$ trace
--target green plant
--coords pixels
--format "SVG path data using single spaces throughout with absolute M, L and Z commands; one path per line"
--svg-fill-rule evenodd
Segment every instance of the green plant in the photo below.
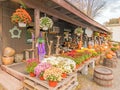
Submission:
M 52 28 L 53 24 L 52 18 L 51 20 L 49 17 L 41 17 L 40 20 L 40 26 L 43 30 L 47 30 L 51 28 Z
M 79 27 L 75 29 L 74 33 L 77 35 L 81 35 L 83 32 L 82 28 Z
M 117 47 L 119 45 L 117 44 L 113 44 L 114 47 Z
M 94 36 L 99 36 L 100 34 L 98 32 L 94 32 Z
M 51 75 L 47 77 L 47 80 L 52 81 L 58 81 L 58 77 L 55 76 L 55 75 Z
M 38 61 L 35 59 L 30 59 L 26 61 L 28 62 L 27 63 L 26 70 L 28 73 L 33 72 L 34 72 L 34 68 L 38 65 Z
M 115 52 L 117 49 L 118 48 L 115 47 L 111 48 L 111 50 Z
M 44 75 L 44 71 L 43 70 L 40 74 L 40 76 L 43 76 Z

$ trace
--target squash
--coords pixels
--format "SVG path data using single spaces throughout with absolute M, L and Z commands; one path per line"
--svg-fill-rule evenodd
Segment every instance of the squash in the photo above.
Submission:
M 88 47 L 90 49 L 92 49 L 92 45 L 89 44 Z
M 106 58 L 111 59 L 113 56 L 112 55 L 108 53 L 107 55 L 106 53 Z
M 6 47 L 3 52 L 3 56 L 9 57 L 14 55 L 15 54 L 15 50 L 14 49 L 10 47 Z

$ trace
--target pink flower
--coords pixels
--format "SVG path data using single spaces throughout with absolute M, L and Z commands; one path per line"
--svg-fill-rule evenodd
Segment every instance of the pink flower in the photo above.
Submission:
M 41 63 L 36 66 L 34 70 L 34 73 L 36 74 L 37 78 L 43 70 L 44 71 L 50 67 L 51 67 L 51 64 L 50 64 L 46 62 L 42 63 Z

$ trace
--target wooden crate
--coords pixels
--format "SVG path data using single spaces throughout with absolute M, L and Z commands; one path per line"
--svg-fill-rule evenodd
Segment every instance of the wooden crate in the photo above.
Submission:
M 73 73 L 69 75 L 68 74 L 67 78 L 65 78 L 61 81 L 59 82 L 57 86 L 53 88 L 54 87 L 50 87 L 48 84 L 48 81 L 43 81 L 38 78 L 26 76 L 24 81 L 23 82 L 24 90 L 28 90 L 26 89 L 31 90 L 35 90 L 33 89 L 38 90 L 72 90 L 72 88 L 76 86 L 78 84 L 77 79 L 77 73 Z

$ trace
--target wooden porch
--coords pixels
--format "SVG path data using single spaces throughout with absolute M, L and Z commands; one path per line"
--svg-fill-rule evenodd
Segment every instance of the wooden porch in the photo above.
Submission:
M 0 90 L 23 90 L 21 89 L 22 87 L 22 82 L 17 79 L 6 72 L 4 71 L 0 68 L 0 82 L 1 86 L 0 84 Z

